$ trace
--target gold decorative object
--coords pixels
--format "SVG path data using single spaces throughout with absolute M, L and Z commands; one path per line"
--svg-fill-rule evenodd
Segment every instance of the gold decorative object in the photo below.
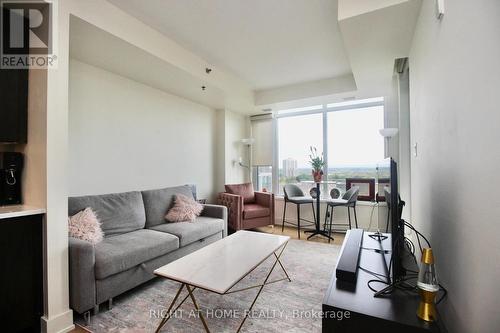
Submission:
M 418 278 L 417 285 L 421 299 L 417 312 L 417 316 L 425 321 L 432 322 L 437 320 L 437 314 L 435 302 L 436 296 L 439 289 L 439 284 L 437 278 L 433 253 L 431 248 L 424 248 L 422 252 L 420 267 Z

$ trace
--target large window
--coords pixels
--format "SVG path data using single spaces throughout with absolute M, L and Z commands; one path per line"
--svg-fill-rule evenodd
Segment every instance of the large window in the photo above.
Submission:
M 384 142 L 383 138 L 379 133 L 379 129 L 384 127 L 383 116 L 383 106 L 376 106 L 364 108 L 328 112 L 327 117 L 328 131 L 327 135 L 328 145 L 328 185 L 329 189 L 336 187 L 344 191 L 346 190 L 346 178 L 369 178 L 374 179 L 377 177 L 376 166 L 384 157 Z
M 283 194 L 283 185 L 288 184 L 296 184 L 307 194 L 314 185 L 309 162 L 310 146 L 316 147 L 319 153 L 324 151 L 326 163 L 323 189 L 322 194 L 327 196 L 331 188 L 336 187 L 345 192 L 347 178 L 377 178 L 376 167 L 377 163 L 384 159 L 384 138 L 379 134 L 379 130 L 384 127 L 384 110 L 382 97 L 363 101 L 352 101 L 335 104 L 330 104 L 303 109 L 286 110 L 278 113 L 276 122 L 277 134 L 277 159 L 275 163 L 278 170 L 276 175 L 278 187 L 274 189 L 278 194 Z
M 259 191 L 271 192 L 273 188 L 272 185 L 272 166 L 254 166 L 252 170 L 252 175 L 254 190 Z
M 308 193 L 313 184 L 311 172 L 311 168 L 308 161 L 311 146 L 316 147 L 320 153 L 323 149 L 323 135 L 322 131 L 323 117 L 322 113 L 315 113 L 315 114 L 296 116 L 291 116 L 278 119 L 278 139 L 279 183 L 279 193 L 283 195 L 283 186 L 286 184 L 296 184 L 306 193 Z

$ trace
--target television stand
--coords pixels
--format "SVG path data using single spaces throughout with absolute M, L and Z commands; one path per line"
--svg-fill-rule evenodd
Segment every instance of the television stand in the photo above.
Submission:
M 385 275 L 386 269 L 386 262 L 389 263 L 391 258 L 391 234 L 382 234 L 388 237 L 381 241 L 371 238 L 372 232 L 364 232 L 359 262 L 358 274 L 355 285 L 337 279 L 334 273 L 324 298 L 323 307 L 322 332 L 332 332 L 339 333 L 346 332 L 353 333 L 360 332 L 409 333 L 424 332 L 443 333 L 447 332 L 441 320 L 434 323 L 425 322 L 416 316 L 416 312 L 420 299 L 417 294 L 402 290 L 396 288 L 392 293 L 374 297 L 374 292 L 368 288 L 367 282 L 377 278 L 363 269 L 380 274 Z M 418 268 L 409 253 L 403 253 L 404 259 L 404 267 L 417 272 Z M 374 283 L 371 287 L 383 289 L 386 285 Z M 416 285 L 416 278 L 405 282 Z M 348 231 L 345 238 L 350 237 Z

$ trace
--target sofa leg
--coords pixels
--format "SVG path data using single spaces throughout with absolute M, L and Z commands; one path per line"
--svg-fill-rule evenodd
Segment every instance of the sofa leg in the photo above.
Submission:
M 86 326 L 90 326 L 91 322 L 91 315 L 90 310 L 85 312 L 84 311 L 83 315 L 85 322 Z
M 94 307 L 93 311 L 94 315 L 97 315 L 99 312 L 99 304 L 96 304 Z
M 111 310 L 113 306 L 113 298 L 110 298 L 108 301 L 108 310 Z

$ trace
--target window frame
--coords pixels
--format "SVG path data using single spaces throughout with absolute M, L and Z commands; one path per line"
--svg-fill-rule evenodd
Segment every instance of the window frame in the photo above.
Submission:
M 269 191 L 273 191 L 274 186 L 273 181 L 274 167 L 271 165 L 253 165 L 252 168 L 252 179 L 254 187 L 254 191 L 263 191 L 260 189 L 259 176 L 259 169 L 261 168 L 270 167 L 271 169 L 271 188 L 266 188 L 268 192 Z
M 286 110 L 279 110 L 274 112 L 272 120 L 273 136 L 273 148 L 272 183 L 272 190 L 275 196 L 280 196 L 279 171 L 279 137 L 278 120 L 284 118 L 318 114 L 322 114 L 323 130 L 323 153 L 325 161 L 324 172 L 326 179 L 328 178 L 328 172 L 329 168 L 328 163 L 328 113 L 332 112 L 343 111 L 365 108 L 382 106 L 384 108 L 383 112 L 384 116 L 384 125 L 385 123 L 386 113 L 385 100 L 383 97 L 367 98 L 365 103 L 364 101 L 359 99 L 359 103 L 355 103 L 348 105 L 341 105 L 337 106 L 333 103 L 327 103 L 323 104 L 321 109 L 305 111 L 291 112 L 282 112 Z M 327 188 L 327 183 L 323 184 L 324 188 Z M 326 189 L 322 189 L 323 192 Z

